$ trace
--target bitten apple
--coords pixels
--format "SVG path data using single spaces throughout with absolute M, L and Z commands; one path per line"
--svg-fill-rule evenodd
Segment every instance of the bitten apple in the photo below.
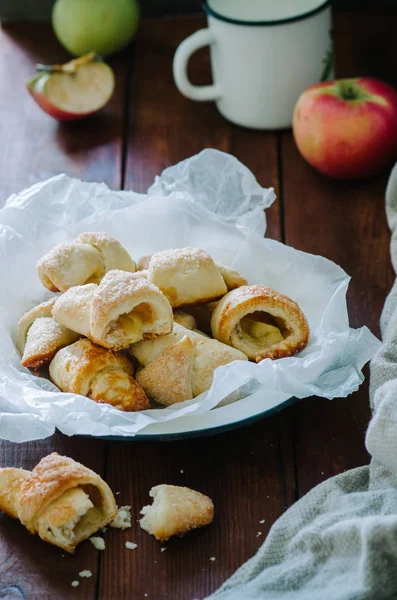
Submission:
M 40 107 L 49 115 L 60 121 L 70 121 L 80 119 L 96 112 L 104 106 L 110 99 L 113 93 L 115 85 L 115 78 L 111 68 L 92 52 L 62 65 L 37 65 L 38 73 L 26 82 L 28 91 Z
M 342 179 L 352 179 L 370 176 L 383 169 L 397 159 L 397 92 L 390 85 L 371 78 L 355 78 L 320 83 L 310 87 L 302 93 L 295 107 L 293 118 L 293 133 L 298 148 L 304 158 L 318 171 L 331 177 Z

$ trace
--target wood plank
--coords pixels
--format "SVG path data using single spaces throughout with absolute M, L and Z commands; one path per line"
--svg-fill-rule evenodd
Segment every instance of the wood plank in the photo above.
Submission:
M 0 31 L 0 76 L 2 83 L 2 92 L 0 96 L 0 132 L 2 161 L 0 167 L 0 204 L 9 195 L 43 178 L 62 172 L 89 180 L 105 181 L 110 186 L 121 187 L 122 135 L 124 104 L 124 79 L 126 71 L 126 55 L 118 57 L 113 64 L 116 74 L 116 93 L 106 109 L 93 118 L 71 124 L 59 124 L 46 115 L 37 107 L 24 88 L 24 82 L 34 71 L 34 65 L 39 62 L 65 61 L 66 56 L 55 40 L 48 25 L 26 25 L 3 26 Z M 70 598 L 73 590 L 73 598 L 95 598 L 99 561 L 99 554 L 89 542 L 82 544 L 73 556 L 65 555 L 61 550 L 44 543 L 37 537 L 31 536 L 19 523 L 0 515 L 0 596 L 11 597 L 19 593 L 28 598 Z M 104 444 L 100 441 L 76 439 L 55 435 L 48 439 L 34 443 L 18 444 L 0 442 L 0 466 L 11 466 L 31 468 L 44 456 L 54 451 L 70 456 L 103 474 L 104 470 Z M 89 569 L 95 574 L 91 579 L 81 580 L 80 586 L 74 590 L 70 586 L 72 580 L 79 579 L 78 574 L 82 569 Z
M 353 277 L 347 298 L 352 327 L 367 325 L 374 333 L 379 334 L 378 322 L 386 295 L 392 285 L 393 277 L 389 256 L 389 236 L 384 209 L 385 175 L 367 181 L 350 183 L 333 181 L 314 172 L 298 154 L 291 134 L 285 133 L 282 145 L 284 177 L 285 226 L 287 243 L 301 250 L 323 255 L 341 265 Z M 330 401 L 317 398 L 304 400 L 294 407 L 298 490 L 299 497 L 304 494 L 317 483 L 344 470 L 367 463 L 369 459 L 364 446 L 364 434 L 370 417 L 367 383 L 349 398 Z
M 381 10 L 379 2 L 373 8 L 362 8 L 355 10 L 348 10 L 340 12 L 334 12 L 333 27 L 333 32 L 335 43 L 335 69 L 338 77 L 345 77 L 368 76 L 379 78 L 397 87 L 397 37 L 395 33 L 395 25 L 397 17 L 397 9 L 394 0 L 390 0 L 390 4 L 395 5 L 386 7 Z M 357 4 L 362 2 L 357 0 Z
M 2 83 L 2 92 L 0 98 L 0 129 L 2 158 L 0 168 L 0 207 L 10 194 L 18 191 L 38 181 L 62 172 L 88 181 L 103 181 L 111 187 L 120 188 L 121 178 L 123 110 L 124 106 L 124 83 L 128 51 L 111 61 L 116 75 L 116 90 L 112 100 L 100 113 L 82 121 L 71 123 L 59 123 L 47 115 L 38 107 L 25 89 L 25 82 L 35 71 L 36 62 L 47 64 L 68 61 L 68 56 L 58 44 L 48 24 L 7 24 L 0 29 L 0 76 Z
M 111 444 L 108 459 L 108 481 L 113 488 L 121 491 L 120 503 L 132 504 L 134 529 L 125 531 L 123 540 L 135 541 L 139 547 L 132 553 L 126 550 L 117 533 L 110 534 L 101 574 L 99 598 L 124 597 L 139 598 L 147 594 L 149 598 L 202 598 L 217 588 L 243 562 L 255 553 L 271 525 L 294 498 L 294 472 L 284 466 L 293 464 L 291 443 L 285 428 L 284 417 L 276 416 L 250 427 L 209 438 L 196 439 L 164 444 Z M 172 58 L 178 44 L 205 23 L 203 19 L 144 20 L 137 43 L 131 102 L 131 110 L 125 188 L 144 192 L 162 169 L 200 151 L 206 147 L 213 147 L 234 154 L 253 171 L 262 185 L 278 187 L 277 142 L 275 134 L 243 130 L 224 121 L 211 103 L 193 103 L 180 95 L 172 80 Z M 140 529 L 137 521 L 140 509 L 149 501 L 148 492 L 152 486 L 163 482 L 189 486 L 209 494 L 215 502 L 216 512 L 215 523 L 209 527 L 168 543 L 166 552 L 161 552 L 159 543 Z M 200 85 L 209 82 L 208 53 L 203 51 L 193 58 L 190 68 L 192 79 Z M 280 208 L 277 202 L 268 214 L 268 236 L 281 239 Z
M 389 256 L 389 233 L 385 217 L 384 196 L 388 173 L 360 182 L 339 182 L 324 177 L 314 171 L 299 155 L 290 133 L 282 133 L 282 147 L 283 181 L 286 243 L 305 251 L 324 255 L 342 266 L 353 277 L 347 297 L 352 327 L 368 326 L 375 334 L 379 334 L 379 319 L 385 298 L 394 279 Z M 302 496 L 315 485 L 330 476 L 368 462 L 369 458 L 364 446 L 364 436 L 370 416 L 368 397 L 368 380 L 348 399 L 327 400 L 316 398 L 304 400 L 291 409 L 295 423 L 294 427 L 298 496 Z M 334 14 L 334 26 L 336 74 L 340 77 L 368 75 L 382 78 L 396 84 L 396 37 L 390 35 L 393 19 L 374 9 L 359 12 L 352 11 Z

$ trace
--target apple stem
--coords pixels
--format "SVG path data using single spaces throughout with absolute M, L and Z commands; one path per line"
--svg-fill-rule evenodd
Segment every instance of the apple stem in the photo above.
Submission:
M 42 64 L 37 64 L 35 69 L 39 72 L 60 72 L 73 74 L 81 65 L 96 60 L 100 60 L 99 56 L 95 52 L 91 52 L 72 60 L 67 63 L 63 64 L 46 65 Z
M 323 59 L 324 69 L 321 77 L 320 82 L 323 82 L 328 81 L 331 75 L 333 67 L 333 54 L 331 49 L 329 49 L 326 53 L 325 57 Z

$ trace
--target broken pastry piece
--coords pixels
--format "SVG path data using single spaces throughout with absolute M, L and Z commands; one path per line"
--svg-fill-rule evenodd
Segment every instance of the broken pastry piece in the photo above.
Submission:
M 158 288 L 143 278 L 122 270 L 113 270 L 108 272 L 99 284 L 88 284 L 71 288 L 57 299 L 53 308 L 53 315 L 56 321 L 89 338 L 99 345 L 116 350 L 120 350 L 140 340 L 170 333 L 172 329 L 173 318 L 172 309 L 168 301 Z
M 236 360 L 248 360 L 242 352 L 203 335 L 199 332 L 189 330 L 174 322 L 173 330 L 171 334 L 151 340 L 144 340 L 131 346 L 129 351 L 144 368 L 137 373 L 137 379 L 145 392 L 157 402 L 168 405 L 195 397 L 209 389 L 212 384 L 215 369 L 220 366 L 228 364 Z M 186 392 L 187 396 L 183 397 Z
M 178 249 L 168 250 L 155 254 L 151 257 L 148 269 L 148 280 L 158 287 L 168 299 L 173 308 L 203 303 L 220 298 L 227 292 L 227 288 L 221 275 L 212 258 L 204 251 L 200 249 L 187 247 Z
M 112 521 L 118 512 L 113 493 L 101 477 L 91 470 L 70 458 L 53 453 L 42 459 L 32 471 L 14 468 L 0 468 L 0 510 L 12 517 L 20 520 L 30 533 L 39 535 L 43 540 L 59 547 L 72 554 L 76 546 Z
M 197 528 L 210 524 L 214 518 L 214 506 L 212 500 L 208 497 L 201 493 L 185 487 L 162 484 L 154 487 L 150 490 L 149 495 L 154 499 L 153 504 L 143 507 L 140 513 L 144 515 L 140 522 L 141 528 L 151 534 L 160 541 L 164 542 L 173 536 L 183 536 L 191 530 Z
M 22 366 L 34 369 L 38 369 L 43 365 L 51 361 L 57 351 L 64 347 L 73 343 L 80 337 L 77 333 L 58 323 L 52 317 L 52 308 L 55 302 L 56 298 L 42 303 L 28 311 L 20 320 L 18 324 L 17 339 L 17 346 L 19 351 L 22 356 Z
M 115 239 L 105 233 L 99 232 L 88 232 L 80 235 L 73 241 L 57 245 L 41 258 L 37 265 L 37 273 L 43 285 L 51 291 L 65 291 L 74 286 L 90 283 L 98 283 L 107 272 L 116 269 L 132 272 L 136 270 L 135 263 L 121 244 Z
M 242 351 L 252 360 L 259 362 L 266 358 L 276 359 L 291 356 L 302 350 L 308 344 L 310 332 L 306 318 L 299 306 L 290 298 L 262 285 L 241 286 L 225 295 L 217 305 L 212 315 L 211 326 L 214 337 L 220 341 Z
M 133 377 L 134 371 L 133 365 L 123 354 L 111 351 L 95 345 L 89 339 L 82 339 L 59 351 L 51 362 L 49 370 L 51 380 L 61 391 L 83 395 L 99 403 L 107 403 L 120 410 L 129 412 L 144 410 L 150 407 L 149 401 L 145 393 Z

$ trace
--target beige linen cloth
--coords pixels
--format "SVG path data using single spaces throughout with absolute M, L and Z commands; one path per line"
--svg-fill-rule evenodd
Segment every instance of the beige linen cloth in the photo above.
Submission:
M 380 600 L 397 598 L 397 280 L 386 301 L 381 320 L 382 346 L 371 363 L 370 400 L 373 414 L 366 436 L 366 446 L 372 457 L 371 464 L 343 473 L 320 484 L 288 510 L 273 526 L 265 542 L 256 555 L 239 569 L 211 598 L 219 600 Z M 392 233 L 391 254 L 394 269 L 397 273 L 397 164 L 391 174 L 386 194 L 386 213 Z

